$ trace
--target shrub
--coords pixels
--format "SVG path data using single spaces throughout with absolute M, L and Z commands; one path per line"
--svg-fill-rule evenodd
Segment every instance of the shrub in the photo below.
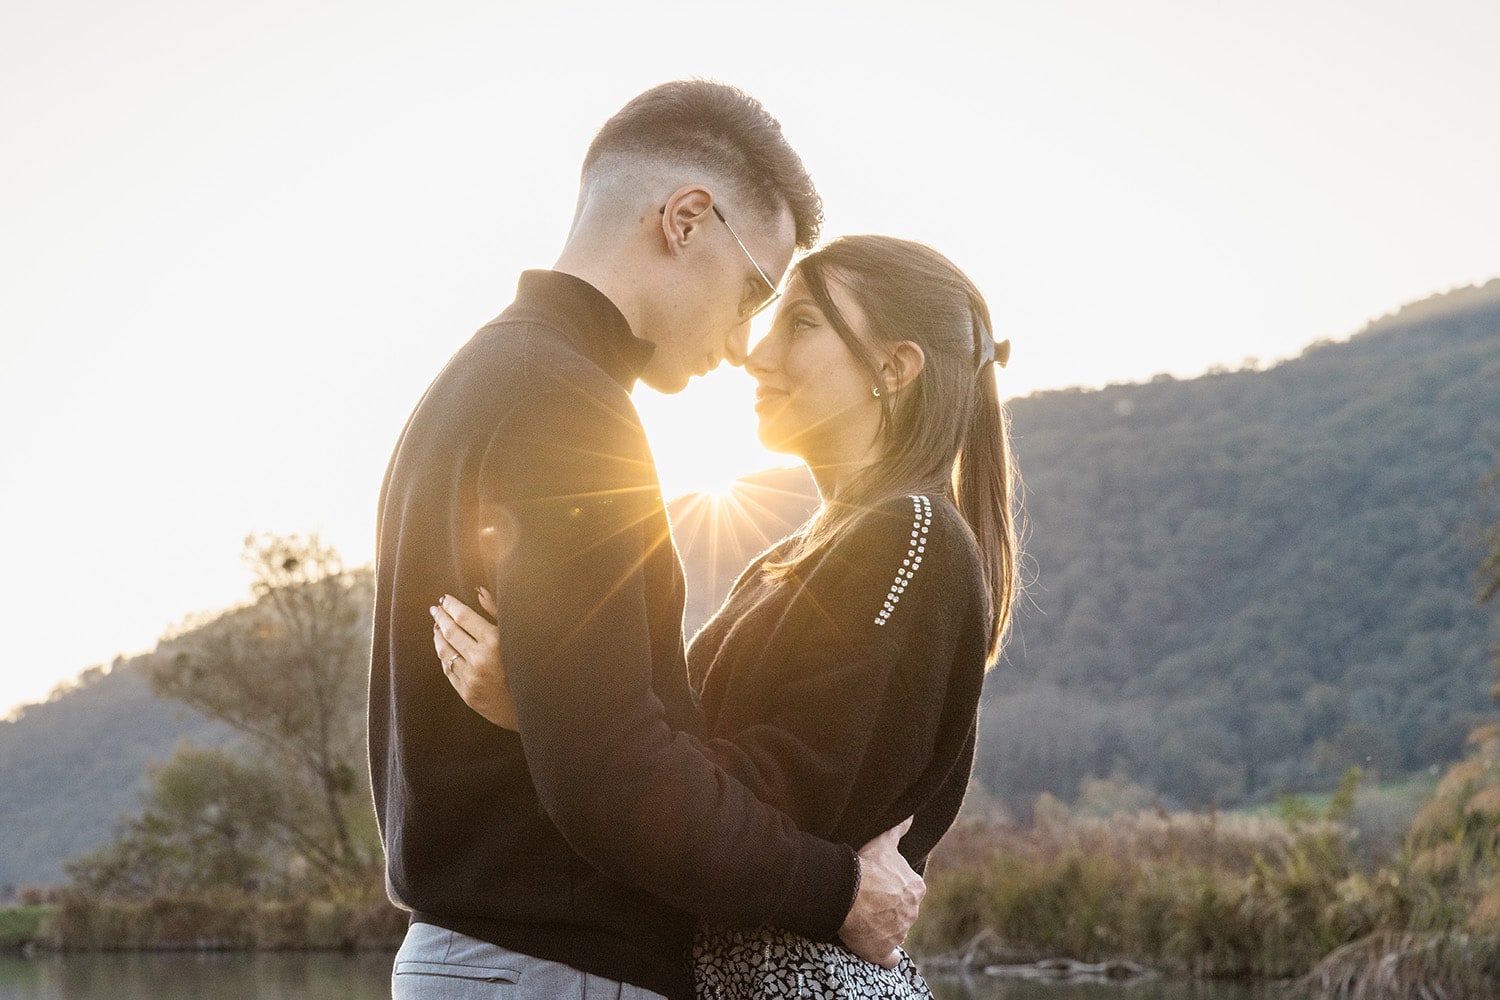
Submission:
M 28 905 L 15 908 L 0 910 L 0 949 L 14 949 L 38 941 L 41 937 L 43 925 L 49 917 L 56 913 L 58 907 L 49 905 Z

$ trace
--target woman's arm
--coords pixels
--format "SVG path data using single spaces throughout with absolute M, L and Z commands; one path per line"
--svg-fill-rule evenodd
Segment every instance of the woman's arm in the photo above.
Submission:
M 498 628 L 491 620 L 456 598 L 445 595 L 430 611 L 434 620 L 434 647 L 450 683 L 468 706 L 494 725 L 513 731 L 518 731 L 514 704 L 508 689 L 504 665 L 501 661 Z M 480 587 L 477 592 L 481 606 L 491 617 L 497 613 L 497 606 L 487 588 Z

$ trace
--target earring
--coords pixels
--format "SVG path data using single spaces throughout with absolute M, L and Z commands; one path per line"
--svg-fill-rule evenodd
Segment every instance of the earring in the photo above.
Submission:
M 874 398 L 879 398 L 881 394 L 879 386 L 877 385 L 872 388 L 872 394 Z

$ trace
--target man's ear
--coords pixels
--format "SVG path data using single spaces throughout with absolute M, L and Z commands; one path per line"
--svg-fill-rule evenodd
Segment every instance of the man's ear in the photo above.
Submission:
M 880 376 L 883 393 L 890 394 L 898 392 L 913 381 L 921 371 L 925 363 L 925 355 L 921 347 L 913 341 L 902 341 L 883 346 L 886 356 L 880 367 Z
M 661 228 L 668 252 L 675 255 L 692 240 L 705 225 L 713 207 L 713 194 L 700 184 L 688 184 L 680 187 L 670 195 L 661 211 Z

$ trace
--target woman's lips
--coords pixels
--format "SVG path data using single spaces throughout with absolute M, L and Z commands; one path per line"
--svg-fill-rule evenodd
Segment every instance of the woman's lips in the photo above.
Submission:
M 755 410 L 759 412 L 776 400 L 783 398 L 787 395 L 784 391 L 763 385 L 758 385 L 756 391 Z

